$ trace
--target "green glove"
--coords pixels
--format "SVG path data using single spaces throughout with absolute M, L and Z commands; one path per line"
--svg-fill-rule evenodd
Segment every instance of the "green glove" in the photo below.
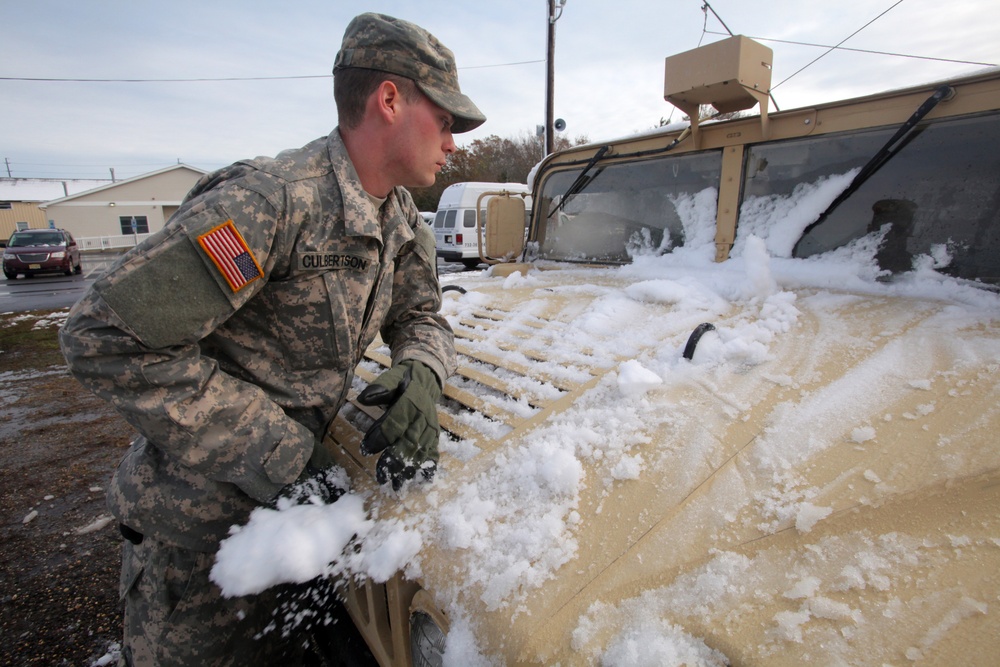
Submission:
M 322 441 L 314 443 L 313 452 L 304 469 L 295 481 L 283 487 L 267 505 L 273 509 L 278 507 L 280 501 L 283 497 L 290 500 L 295 504 L 304 504 L 318 499 L 322 504 L 330 504 L 337 500 L 345 491 L 339 478 L 335 460 L 332 454 Z
M 362 453 L 368 455 L 381 453 L 376 469 L 376 478 L 381 485 L 391 480 L 394 489 L 399 490 L 404 482 L 415 477 L 419 471 L 427 481 L 432 478 L 437 466 L 439 428 L 436 406 L 442 390 L 435 373 L 423 363 L 415 360 L 405 360 L 380 375 L 359 394 L 358 401 L 364 405 L 385 407 L 385 412 L 365 434 L 361 448 Z

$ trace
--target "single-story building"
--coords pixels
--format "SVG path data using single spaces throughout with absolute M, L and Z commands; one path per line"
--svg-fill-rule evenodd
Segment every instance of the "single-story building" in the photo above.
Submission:
M 5 245 L 7 240 L 14 232 L 23 229 L 37 229 L 55 227 L 46 217 L 44 212 L 38 206 L 43 203 L 61 197 L 65 197 L 113 183 L 107 179 L 8 178 L 0 178 L 0 244 Z
M 48 220 L 54 222 L 55 227 L 68 230 L 75 236 L 82 250 L 119 246 L 123 240 L 129 245 L 132 240 L 160 230 L 180 205 L 185 196 L 206 171 L 184 164 L 177 164 L 169 167 L 46 202 L 40 206 Z

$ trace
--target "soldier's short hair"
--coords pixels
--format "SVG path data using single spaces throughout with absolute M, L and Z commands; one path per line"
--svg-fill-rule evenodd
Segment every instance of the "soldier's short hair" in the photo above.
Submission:
M 412 80 L 402 76 L 376 70 L 356 68 L 344 68 L 337 71 L 334 76 L 334 97 L 338 112 L 338 124 L 345 129 L 357 128 L 363 118 L 368 97 L 385 81 L 390 81 L 396 86 L 405 100 L 409 102 L 417 101 L 422 94 Z

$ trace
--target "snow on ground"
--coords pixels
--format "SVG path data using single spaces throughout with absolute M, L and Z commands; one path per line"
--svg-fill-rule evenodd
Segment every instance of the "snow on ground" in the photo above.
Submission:
M 581 490 L 631 482 L 662 463 L 638 451 L 656 428 L 680 428 L 683 414 L 651 411 L 645 397 L 665 384 L 691 380 L 714 392 L 736 417 L 751 399 L 716 385 L 721 369 L 734 374 L 767 363 L 781 338 L 798 327 L 805 307 L 829 325 L 824 331 L 834 337 L 839 310 L 865 295 L 875 298 L 899 296 L 942 302 L 942 312 L 930 319 L 945 331 L 984 322 L 993 327 L 1000 316 L 1000 296 L 937 273 L 948 260 L 943 248 L 915 261 L 914 270 L 891 282 L 878 282 L 874 236 L 807 261 L 788 258 L 800 231 L 850 182 L 851 173 L 797 189 L 790 198 L 746 203 L 732 260 L 715 264 L 711 233 L 703 227 L 714 220 L 714 197 L 697 195 L 675 205 L 689 224 L 687 239 L 701 239 L 666 255 L 638 254 L 630 266 L 606 269 L 566 268 L 493 279 L 488 272 L 444 275 L 444 284 L 460 282 L 469 291 L 460 298 L 446 298 L 443 312 L 457 329 L 464 314 L 493 302 L 477 285 L 538 296 L 522 300 L 502 326 L 523 346 L 535 346 L 568 363 L 552 363 L 551 376 L 578 381 L 587 366 L 612 369 L 570 409 L 558 414 L 508 447 L 494 452 L 486 472 L 461 478 L 441 472 L 434 486 L 403 491 L 421 497 L 421 513 L 378 519 L 381 498 L 349 493 L 334 503 L 260 509 L 223 544 L 212 576 L 228 595 L 253 592 L 282 581 L 303 581 L 327 573 L 386 580 L 399 570 L 414 578 L 429 573 L 421 555 L 430 544 L 454 558 L 460 581 L 435 580 L 438 603 L 445 605 L 452 619 L 447 664 L 489 664 L 477 643 L 475 620 L 469 616 L 468 595 L 487 609 L 512 608 L 578 555 Z M 859 554 L 853 564 L 823 580 L 812 578 L 803 565 L 718 552 L 697 571 L 618 606 L 597 603 L 580 618 L 572 639 L 576 649 L 606 665 L 725 665 L 725 657 L 665 618 L 700 617 L 707 623 L 724 621 L 741 586 L 770 587 L 787 598 L 803 600 L 801 610 L 775 617 L 773 642 L 801 642 L 802 626 L 812 618 L 836 619 L 846 627 L 860 624 L 859 612 L 834 601 L 832 591 L 884 584 L 898 565 L 927 545 L 910 544 L 905 536 L 822 542 L 816 549 Z M 881 355 L 788 409 L 781 431 L 765 430 L 755 448 L 755 463 L 774 477 L 767 497 L 745 497 L 736 484 L 717 511 L 735 518 L 752 501 L 767 509 L 775 523 L 791 520 L 799 533 L 809 533 L 830 514 L 789 471 L 799 462 L 819 454 L 825 442 L 808 436 L 813 429 L 844 429 L 844 439 L 861 448 L 876 436 L 872 423 L 842 423 L 845 415 L 876 410 L 859 402 L 889 401 L 892 395 L 929 388 L 934 375 L 911 350 L 894 349 L 890 341 Z M 556 333 L 534 328 L 530 338 L 518 335 L 544 307 L 546 296 L 587 295 L 586 305 Z M 682 361 L 683 334 L 702 322 L 721 320 L 727 324 L 704 337 L 693 363 Z M 997 338 L 984 336 L 980 344 L 953 353 L 971 363 L 1000 362 Z M 480 453 L 476 442 L 455 443 L 443 438 L 442 451 L 464 462 Z M 901 381 L 873 400 L 864 390 L 890 369 Z M 663 450 L 685 466 L 707 454 L 691 441 L 686 449 Z M 767 382 L 794 388 L 802 379 L 764 373 Z M 982 603 L 969 598 L 955 615 L 982 614 Z M 617 627 L 614 637 L 595 645 L 599 625 Z M 880 485 L 880 474 L 867 469 L 863 478 Z M 818 356 L 832 342 L 813 340 Z M 555 390 L 549 385 L 531 387 L 539 396 Z M 665 304 L 671 308 L 669 323 L 658 316 Z M 492 350 L 518 363 L 526 357 Z M 917 411 L 930 415 L 935 406 L 927 404 Z M 790 582 L 786 573 L 798 571 L 802 577 Z M 887 321 L 885 335 L 891 338 L 894 324 Z

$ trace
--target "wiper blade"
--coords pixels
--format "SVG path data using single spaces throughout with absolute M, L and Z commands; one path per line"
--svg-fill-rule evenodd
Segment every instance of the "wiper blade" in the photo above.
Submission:
M 591 159 L 563 195 L 558 205 L 549 213 L 548 218 L 550 218 L 563 208 L 570 199 L 584 189 L 594 179 L 586 177 L 588 173 L 603 156 L 610 150 L 611 146 L 607 145 L 601 148 Z
M 955 92 L 953 88 L 947 85 L 942 85 L 921 104 L 913 114 L 897 130 L 885 145 L 864 165 L 845 190 L 822 212 L 818 218 L 803 230 L 793 249 L 793 257 L 797 252 L 799 247 L 807 233 L 824 222 L 835 209 L 856 191 L 887 162 L 906 146 L 913 137 L 912 133 L 917 123 L 941 101 L 951 98 Z

